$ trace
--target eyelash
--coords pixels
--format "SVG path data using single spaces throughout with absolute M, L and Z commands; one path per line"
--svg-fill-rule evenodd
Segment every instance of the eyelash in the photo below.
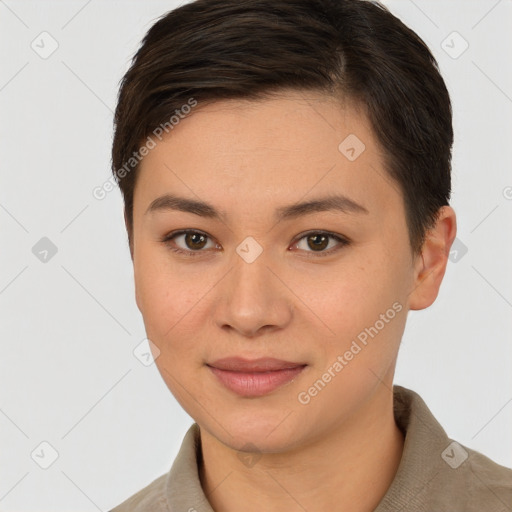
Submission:
M 305 251 L 310 254 L 306 257 L 319 257 L 328 256 L 346 246 L 350 245 L 350 240 L 330 232 L 321 230 L 317 231 L 310 231 L 300 235 L 294 245 L 298 244 L 299 241 L 311 235 L 323 235 L 336 240 L 340 244 L 326 251 L 321 251 L 317 252 L 313 251 Z M 185 250 L 171 246 L 170 242 L 179 235 L 188 234 L 198 234 L 210 238 L 206 233 L 196 230 L 189 229 L 187 230 L 181 230 L 168 234 L 160 241 L 169 247 L 169 249 L 176 253 L 184 255 L 188 257 L 194 257 L 199 256 L 201 252 L 206 252 L 203 250 L 194 251 L 190 250 Z

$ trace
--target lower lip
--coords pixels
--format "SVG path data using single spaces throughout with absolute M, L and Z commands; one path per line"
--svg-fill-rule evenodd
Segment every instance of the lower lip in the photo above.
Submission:
M 238 394 L 245 397 L 255 397 L 262 396 L 289 382 L 300 374 L 304 370 L 305 366 L 267 372 L 258 372 L 248 373 L 223 370 L 209 366 L 209 368 L 225 387 Z

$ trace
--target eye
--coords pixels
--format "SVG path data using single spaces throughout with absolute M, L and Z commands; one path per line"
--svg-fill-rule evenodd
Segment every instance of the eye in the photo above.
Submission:
M 200 254 L 205 247 L 209 248 L 206 243 L 209 238 L 209 236 L 202 232 L 195 230 L 181 230 L 165 236 L 162 241 L 173 251 L 184 255 L 193 257 Z M 182 238 L 181 242 L 184 246 L 175 247 L 176 243 L 175 240 L 177 240 Z M 213 244 L 213 246 L 219 248 L 218 244 Z
M 328 256 L 345 246 L 349 245 L 350 241 L 346 238 L 326 231 L 310 231 L 299 238 L 297 242 L 292 246 L 305 251 L 308 253 L 308 257 L 312 255 L 311 252 L 315 256 Z M 334 246 L 330 244 L 329 239 L 333 240 L 337 242 Z M 324 249 L 329 248 L 329 251 Z M 301 242 L 303 240 L 306 242 Z M 309 248 L 313 250 L 308 250 Z

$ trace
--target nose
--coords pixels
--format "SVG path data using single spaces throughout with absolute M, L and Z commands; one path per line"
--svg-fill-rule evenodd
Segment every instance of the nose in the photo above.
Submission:
M 250 263 L 237 255 L 234 259 L 234 267 L 225 277 L 218 288 L 218 298 L 215 313 L 215 320 L 218 326 L 224 330 L 228 329 L 236 331 L 245 337 L 251 338 L 284 328 L 291 322 L 293 311 L 292 294 L 279 277 L 278 273 L 265 256 L 265 250 L 258 258 Z

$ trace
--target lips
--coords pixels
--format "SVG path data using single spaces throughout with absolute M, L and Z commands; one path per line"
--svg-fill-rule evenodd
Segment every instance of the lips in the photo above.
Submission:
M 238 395 L 247 398 L 254 398 L 266 395 L 291 382 L 303 372 L 308 364 L 287 361 L 271 358 L 264 358 L 249 360 L 237 357 L 233 357 L 218 360 L 206 365 L 219 382 L 226 388 Z
M 268 372 L 303 367 L 307 363 L 293 362 L 272 358 L 262 358 L 250 360 L 238 357 L 230 357 L 217 360 L 206 365 L 215 368 L 235 372 L 251 373 L 260 372 Z

